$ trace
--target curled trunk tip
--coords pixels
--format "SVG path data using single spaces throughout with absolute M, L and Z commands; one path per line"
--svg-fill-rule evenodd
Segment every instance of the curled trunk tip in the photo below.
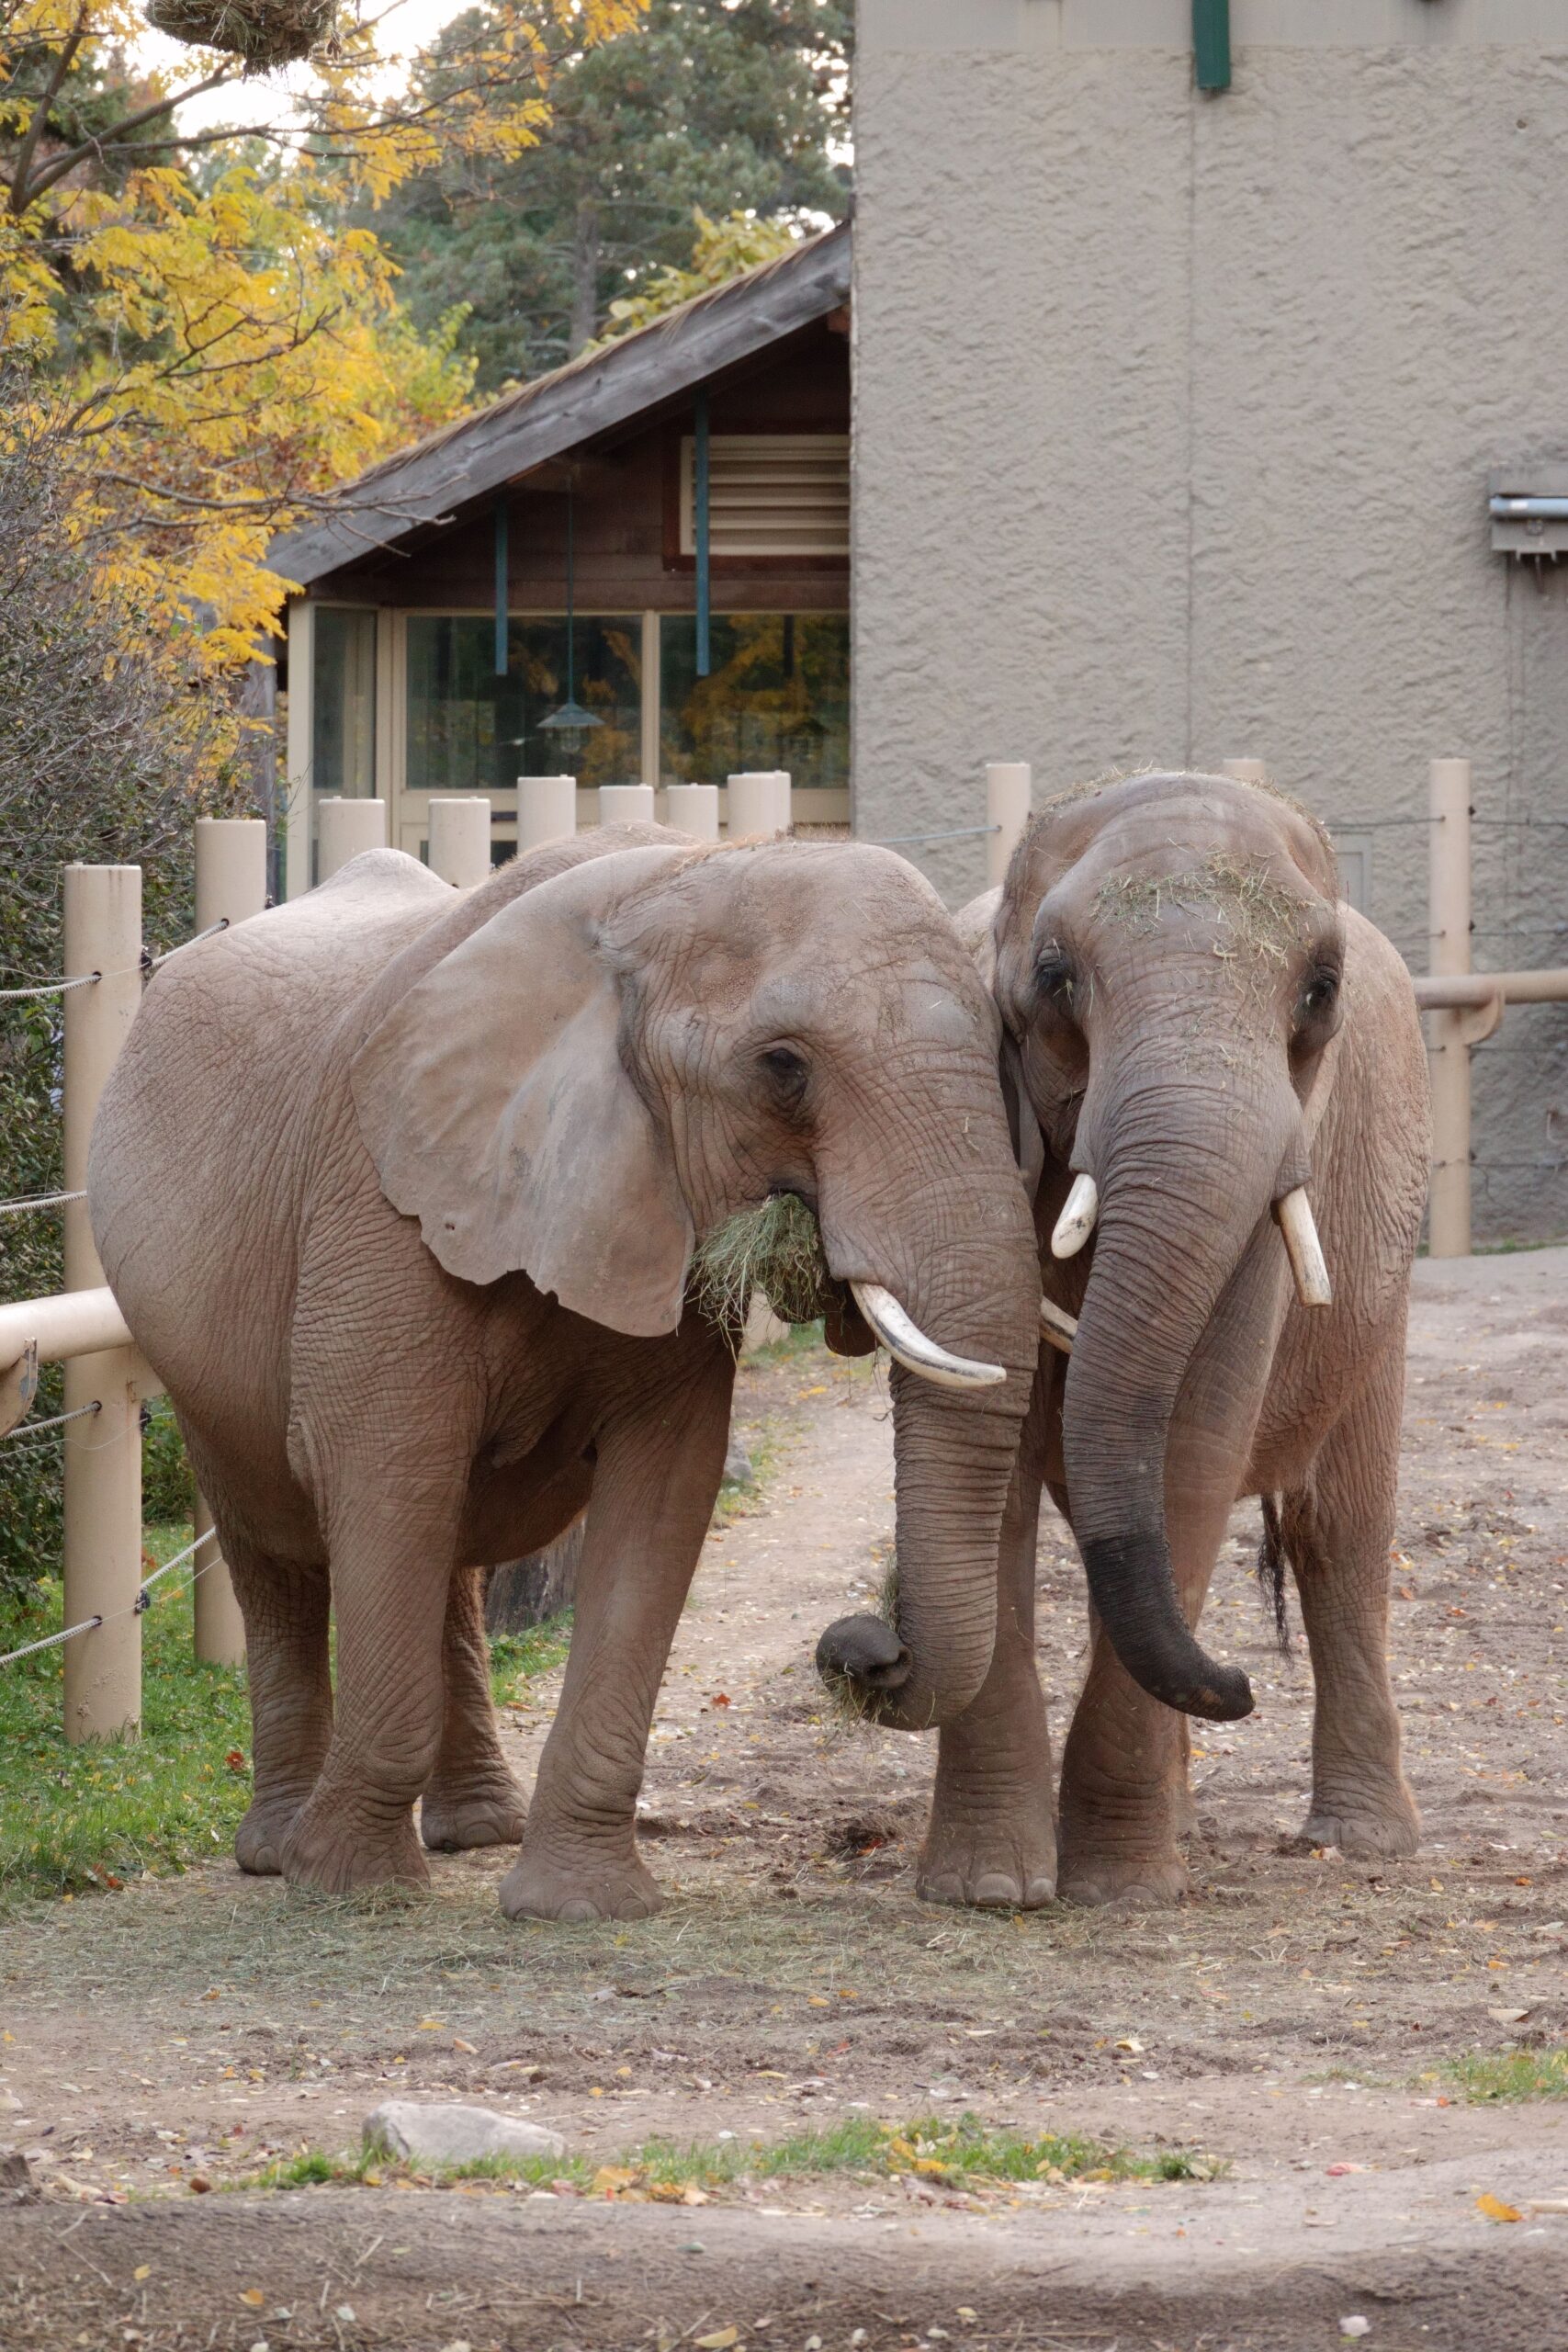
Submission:
M 1156 1531 L 1120 1537 L 1089 1538 L 1081 1547 L 1090 1595 L 1119 1660 L 1132 1678 L 1151 1696 L 1178 1712 L 1217 1722 L 1235 1721 L 1252 1713 L 1254 1702 L 1249 1679 L 1242 1668 L 1222 1665 L 1209 1657 L 1189 1628 L 1178 1598 L 1163 1533 Z

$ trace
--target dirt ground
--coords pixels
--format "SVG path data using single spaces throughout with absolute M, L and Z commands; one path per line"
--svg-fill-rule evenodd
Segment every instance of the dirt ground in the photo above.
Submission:
M 711 1538 L 677 1645 L 650 1750 L 642 1828 L 668 1908 L 635 1928 L 509 1927 L 493 1898 L 507 1856 L 438 1860 L 430 1899 L 327 1905 L 239 1875 L 229 1860 L 115 1896 L 35 1907 L 0 1935 L 0 2137 L 33 2152 L 44 2200 L 0 2211 L 0 2346 L 169 2347 L 674 2346 L 735 2328 L 737 2345 L 808 2351 L 923 2345 L 1230 2347 L 1568 2347 L 1568 2104 L 1466 2104 L 1443 2063 L 1568 2038 L 1568 1250 L 1418 1268 L 1391 1646 L 1426 1842 L 1415 1861 L 1377 1867 L 1294 1849 L 1307 1794 L 1310 1670 L 1278 1656 L 1250 1573 L 1257 1509 L 1242 1510 L 1204 1622 L 1210 1644 L 1252 1674 L 1258 1712 L 1194 1743 L 1200 1825 L 1190 1899 L 1166 1911 L 980 1916 L 919 1905 L 912 1882 L 932 1761 L 926 1738 L 841 1727 L 822 1704 L 810 1657 L 820 1627 L 875 1590 L 892 1520 L 886 1386 L 865 1367 L 795 1353 L 746 1370 L 739 1419 L 769 1466 L 761 1504 Z M 459 2192 L 362 2187 L 211 2196 L 276 2152 L 353 2145 L 368 2109 L 391 2095 L 466 2098 L 547 2122 L 606 2163 L 650 2137 L 768 2139 L 855 2115 L 954 2114 L 1220 2159 L 1219 2178 L 983 2195 L 825 2176 L 728 2192 L 699 2211 L 479 2186 Z M 1081 1662 L 1084 1597 L 1065 1531 L 1053 1522 L 1041 1543 L 1041 1655 L 1058 1739 Z M 545 1736 L 552 1690 L 507 1725 L 525 1778 Z

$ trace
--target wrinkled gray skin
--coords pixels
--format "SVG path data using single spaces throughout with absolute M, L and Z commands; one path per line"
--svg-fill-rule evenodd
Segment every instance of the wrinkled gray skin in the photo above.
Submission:
M 243 1866 L 329 1890 L 427 1876 L 412 1808 L 431 1848 L 523 1841 L 502 1896 L 507 1913 L 576 1919 L 643 1916 L 659 1899 L 635 1847 L 634 1813 L 652 1704 L 722 1475 L 733 1369 L 727 1336 L 682 1299 L 692 1241 L 778 1191 L 816 1205 L 832 1274 L 886 1284 L 937 1341 L 1010 1368 L 1006 1386 L 955 1396 L 895 1374 L 901 1616 L 890 1655 L 871 1662 L 888 1720 L 939 1724 L 971 1703 L 993 1654 L 996 1544 L 1036 1356 L 1034 1243 L 996 1085 L 996 1012 L 948 915 L 913 870 L 888 854 L 840 844 L 707 851 L 650 829 L 622 829 L 533 854 L 462 897 L 396 852 L 361 856 L 317 892 L 173 957 L 152 982 L 101 1104 L 89 1170 L 96 1237 L 115 1295 L 174 1400 L 245 1613 L 256 1792 L 236 1842 Z M 497 1747 L 479 1605 L 479 1570 L 550 1541 L 588 1505 L 587 1532 L 566 1682 L 528 1815 Z M 338 1632 L 336 1711 L 327 1667 L 329 1600 Z M 838 1318 L 852 1347 L 868 1341 L 852 1309 Z
M 1055 805 L 1034 820 L 1001 890 L 959 919 L 993 981 L 1006 1032 L 1002 1073 L 1031 1182 L 1046 1295 L 1080 1320 L 1071 1361 L 1044 1350 L 1003 1538 L 998 1654 L 976 1704 L 943 1731 L 922 1891 L 938 1899 L 1010 1904 L 1170 1900 L 1187 1884 L 1179 1841 L 1191 1824 L 1184 1712 L 1224 1719 L 1251 1706 L 1246 1677 L 1206 1657 L 1192 1634 L 1235 1501 L 1278 1495 L 1317 1685 L 1307 1839 L 1359 1856 L 1408 1855 L 1418 1840 L 1385 1656 L 1408 1283 L 1425 1196 L 1430 1147 L 1426 1063 L 1410 980 L 1387 940 L 1337 899 L 1334 856 L 1319 830 L 1278 796 L 1224 778 L 1164 775 L 1125 779 Z M 1091 1658 L 1063 1758 L 1058 1853 L 1045 1710 L 1034 1668 L 1032 1582 L 1041 1485 L 1074 1527 L 1093 1603 Z M 1299 1306 L 1271 1204 L 1306 1182 L 1334 1286 L 1331 1308 Z M 1058 1263 L 1049 1239 L 1076 1171 L 1099 1183 L 1101 1211 L 1092 1244 Z

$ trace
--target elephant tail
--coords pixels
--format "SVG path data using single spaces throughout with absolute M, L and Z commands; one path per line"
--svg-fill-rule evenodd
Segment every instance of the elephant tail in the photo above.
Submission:
M 1266 1494 L 1261 1498 L 1262 1532 L 1257 1561 L 1257 1577 L 1267 1605 L 1271 1608 L 1278 1647 L 1282 1657 L 1291 1655 L 1291 1638 L 1286 1585 L 1287 1555 L 1282 1532 L 1280 1497 Z

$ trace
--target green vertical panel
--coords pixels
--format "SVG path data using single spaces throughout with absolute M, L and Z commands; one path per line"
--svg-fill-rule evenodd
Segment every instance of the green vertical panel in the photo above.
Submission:
M 1218 92 L 1231 87 L 1232 71 L 1229 0 L 1193 0 L 1193 31 L 1197 85 L 1201 90 Z

